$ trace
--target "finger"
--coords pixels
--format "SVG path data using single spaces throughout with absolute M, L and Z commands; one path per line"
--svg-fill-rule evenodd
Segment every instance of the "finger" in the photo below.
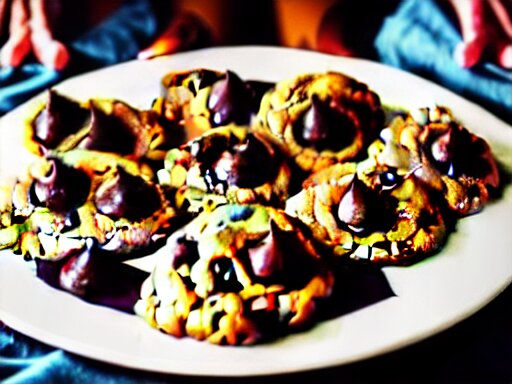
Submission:
M 506 0 L 488 0 L 490 7 L 494 13 L 499 24 L 506 36 L 510 39 L 512 39 L 512 21 L 511 16 L 509 12 L 512 12 L 510 9 L 508 12 L 505 3 Z M 510 3 L 507 5 L 510 6 Z
M 49 40 L 35 42 L 33 47 L 35 56 L 41 64 L 48 68 L 53 69 L 60 71 L 66 68 L 68 64 L 70 59 L 70 55 L 68 50 L 66 46 L 60 42 L 53 39 Z
M 457 15 L 459 21 L 462 37 L 465 42 L 469 42 L 475 40 L 480 32 L 481 29 L 484 24 L 482 22 L 484 18 L 484 0 L 450 0 L 450 2 Z
M 512 43 L 502 47 L 498 52 L 498 64 L 505 68 L 510 69 L 512 69 Z
M 66 46 L 60 42 L 54 39 L 48 15 L 49 10 L 47 2 L 42 0 L 30 0 L 31 24 L 32 35 L 31 37 L 34 53 L 38 61 L 48 68 L 59 70 L 63 70 L 67 66 L 70 57 L 69 52 Z
M 24 0 L 12 0 L 12 3 L 10 17 L 9 34 L 15 34 L 19 31 L 20 27 L 28 27 L 29 17 L 29 12 L 26 4 Z
M 28 23 L 28 12 L 24 0 L 13 0 L 10 14 L 9 31 L 9 37 L 7 41 L 0 51 L 0 66 L 19 66 L 30 52 L 31 48 L 30 37 L 30 31 Z

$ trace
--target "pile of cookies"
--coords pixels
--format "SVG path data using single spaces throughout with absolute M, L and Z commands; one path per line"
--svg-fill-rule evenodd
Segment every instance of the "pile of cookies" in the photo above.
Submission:
M 445 107 L 437 106 L 410 112 L 382 106 L 380 97 L 364 83 L 338 72 L 304 74 L 274 84 L 241 79 L 235 72 L 199 69 L 168 74 L 162 81 L 162 93 L 148 110 L 139 110 L 119 100 L 91 100 L 83 104 L 50 89 L 46 104 L 28 121 L 25 146 L 39 158 L 2 198 L 0 217 L 0 246 L 57 267 L 51 274 L 52 285 L 86 299 L 102 290 L 93 278 L 103 259 L 121 261 L 147 254 L 166 243 L 150 275 L 143 282 L 132 309 L 154 327 L 177 337 L 188 336 L 218 344 L 251 344 L 305 328 L 317 321 L 316 306 L 329 302 L 340 264 L 407 265 L 440 251 L 458 218 L 479 212 L 499 188 L 499 170 L 487 143 L 463 127 Z M 110 284 L 118 284 L 114 267 Z

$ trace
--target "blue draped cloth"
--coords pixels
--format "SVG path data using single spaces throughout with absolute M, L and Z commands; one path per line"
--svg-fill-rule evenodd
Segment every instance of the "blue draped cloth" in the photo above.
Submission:
M 162 375 L 120 368 L 103 363 L 92 361 L 38 342 L 12 330 L 0 322 L 0 382 L 4 384 L 28 384 L 65 383 L 69 384 L 78 383 L 109 383 L 134 384 L 143 382 L 150 384 L 163 383 Z
M 375 40 L 375 47 L 382 62 L 418 74 L 423 77 L 428 78 L 483 106 L 512 125 L 512 72 L 492 63 L 483 63 L 471 69 L 462 68 L 457 65 L 453 58 L 453 53 L 456 45 L 463 40 L 453 19 L 435 0 L 407 0 L 402 2 L 394 14 L 387 17 Z

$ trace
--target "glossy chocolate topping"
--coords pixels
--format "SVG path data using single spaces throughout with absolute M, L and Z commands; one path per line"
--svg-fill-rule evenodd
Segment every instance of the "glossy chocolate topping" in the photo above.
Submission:
M 333 101 L 325 100 L 321 100 L 318 96 L 313 95 L 310 109 L 305 112 L 302 118 L 298 120 L 294 127 L 294 137 L 299 144 L 305 146 L 311 146 L 318 150 L 330 149 L 336 151 L 343 149 L 353 142 L 357 128 L 354 121 L 344 112 L 344 108 Z
M 390 198 L 384 198 L 374 191 L 369 188 L 361 181 L 356 176 L 348 189 L 343 196 L 338 206 L 338 218 L 347 230 L 360 235 L 365 235 L 375 229 L 384 230 L 388 230 L 394 222 L 394 199 Z
M 363 227 L 368 215 L 366 204 L 366 200 L 373 198 L 366 191 L 366 187 L 356 177 L 341 200 L 338 207 L 338 218 L 343 222 L 349 226 L 357 229 Z
M 45 108 L 39 113 L 33 122 L 33 128 L 35 133 L 35 137 L 46 147 L 52 149 L 56 148 L 61 141 L 66 137 L 77 132 L 88 124 L 90 117 L 90 113 L 88 109 L 83 107 L 78 103 L 64 96 L 53 90 L 48 91 L 48 101 Z
M 244 188 L 254 188 L 274 179 L 278 171 L 280 159 L 278 154 L 267 144 L 260 138 L 254 134 L 249 134 L 245 142 L 236 146 L 235 147 L 232 169 L 229 178 L 229 183 Z
M 252 112 L 252 96 L 250 88 L 233 72 L 227 71 L 225 78 L 216 82 L 213 86 L 208 102 L 208 108 L 212 111 L 211 116 L 211 122 L 213 126 L 219 126 L 226 125 L 230 123 L 234 123 L 243 125 L 249 123 Z
M 58 273 L 57 287 L 69 292 L 87 301 L 127 312 L 133 313 L 133 307 L 138 298 L 142 282 L 147 278 L 148 274 L 131 266 L 124 264 L 112 254 L 99 248 L 96 242 L 89 239 L 85 248 L 75 255 L 68 258 L 64 263 L 46 262 L 38 263 L 38 274 L 43 280 L 47 277 Z M 47 273 L 54 267 L 60 268 L 60 272 Z
M 455 178 L 464 175 L 492 180 L 497 179 L 495 165 L 487 145 L 484 140 L 473 135 L 466 129 L 452 124 L 447 131 L 433 139 L 430 146 L 430 154 L 437 169 L 442 173 L 450 177 Z M 491 186 L 494 183 L 490 182 Z
M 264 143 L 256 134 L 249 133 L 245 141 L 234 146 L 232 150 L 223 152 L 213 165 L 212 168 L 217 181 L 242 188 L 254 188 L 274 179 L 278 171 L 280 159 L 278 154 L 271 148 L 269 144 Z
M 100 186 L 96 192 L 94 200 L 97 209 L 102 213 L 114 219 L 125 218 L 129 220 L 138 221 L 151 216 L 155 211 L 161 207 L 161 202 L 159 194 L 155 186 L 149 184 L 140 177 L 131 174 L 125 171 L 122 167 L 118 167 L 116 176 L 111 179 L 106 181 Z
M 271 231 L 265 240 L 259 245 L 248 250 L 252 270 L 255 276 L 262 279 L 268 284 L 284 284 L 291 289 L 303 287 L 318 271 L 318 261 L 306 246 L 301 230 L 302 226 L 298 222 L 294 230 L 286 231 L 282 229 L 271 219 Z
M 107 152 L 112 152 L 124 155 L 133 154 L 137 154 L 138 150 L 138 135 L 141 128 L 135 112 L 123 103 L 115 102 L 111 112 L 105 111 L 100 104 L 92 103 L 91 106 L 92 119 L 90 132 L 85 144 L 85 149 Z
M 36 200 L 34 204 L 41 205 L 58 212 L 67 212 L 84 203 L 89 193 L 91 184 L 89 177 L 82 171 L 69 167 L 56 158 L 49 159 L 50 166 L 48 172 L 43 176 L 35 179 L 33 186 L 33 190 Z

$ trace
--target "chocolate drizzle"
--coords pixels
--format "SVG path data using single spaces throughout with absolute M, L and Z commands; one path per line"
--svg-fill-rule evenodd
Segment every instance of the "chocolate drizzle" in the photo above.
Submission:
M 116 176 L 111 179 L 106 181 L 100 186 L 96 192 L 94 200 L 97 209 L 102 213 L 114 219 L 124 218 L 134 221 L 138 221 L 146 218 L 152 215 L 155 211 L 161 207 L 161 202 L 159 194 L 155 186 L 149 184 L 139 176 L 135 176 L 125 171 L 122 167 L 118 167 Z

